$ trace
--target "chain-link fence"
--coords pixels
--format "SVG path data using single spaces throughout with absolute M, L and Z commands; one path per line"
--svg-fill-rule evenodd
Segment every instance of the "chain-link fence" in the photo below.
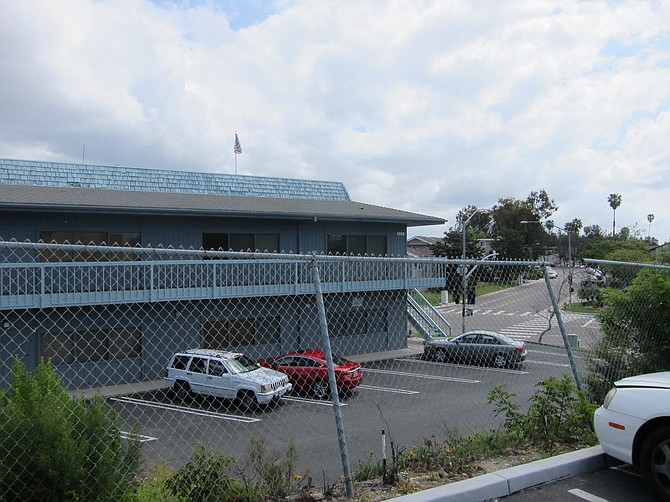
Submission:
M 545 262 L 278 255 L 153 248 L 132 248 L 0 241 L 0 304 L 2 419 L 3 498 L 31 489 L 38 494 L 36 478 L 49 468 L 38 457 L 50 448 L 63 448 L 48 430 L 27 428 L 31 398 L 49 416 L 49 404 L 41 397 L 39 384 L 29 392 L 19 386 L 45 360 L 72 397 L 102 396 L 120 430 L 121 445 L 103 434 L 117 458 L 127 441 L 139 443 L 143 473 L 160 464 L 175 469 L 187 463 L 203 444 L 235 460 L 231 472 L 247 482 L 263 456 L 284 455 L 297 484 L 329 484 L 343 476 L 348 483 L 360 460 L 383 457 L 382 434 L 396 445 L 409 447 L 441 433 L 465 435 L 501 425 L 486 398 L 493 387 L 504 384 L 524 406 L 539 381 L 568 374 L 597 402 L 615 378 L 669 366 L 667 305 L 654 303 L 659 281 L 668 281 L 668 267 L 589 260 L 585 267 L 551 267 Z M 45 376 L 40 389 L 48 394 L 54 387 Z

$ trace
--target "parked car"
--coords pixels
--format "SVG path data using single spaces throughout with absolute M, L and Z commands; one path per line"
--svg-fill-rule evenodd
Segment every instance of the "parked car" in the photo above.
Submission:
M 581 285 L 589 285 L 591 284 L 600 286 L 604 286 L 607 280 L 605 274 L 601 270 L 588 267 L 583 269 L 581 276 Z
M 602 406 L 596 410 L 594 417 L 594 429 L 603 449 L 606 454 L 626 463 L 637 466 L 650 486 L 662 500 L 670 501 L 670 371 L 628 377 L 616 382 L 605 398 Z
M 515 340 L 503 334 L 490 331 L 471 331 L 452 338 L 446 337 L 435 338 L 424 342 L 424 358 L 440 362 L 458 362 L 481 365 L 491 365 L 501 368 L 520 364 L 525 360 L 527 353 L 525 342 Z
M 195 393 L 228 399 L 236 399 L 246 408 L 277 401 L 293 388 L 286 375 L 271 369 L 263 368 L 252 360 L 240 353 L 216 350 L 200 349 L 191 349 L 173 354 L 165 370 L 164 378 L 165 384 L 183 398 Z
M 315 397 L 321 399 L 330 395 L 328 371 L 325 351 L 317 349 L 313 350 L 309 350 L 292 352 L 276 358 L 262 359 L 258 361 L 260 365 L 276 370 L 287 375 L 296 390 L 309 392 Z M 335 355 L 333 355 L 333 360 L 336 383 L 339 392 L 351 391 L 361 383 L 363 378 L 363 370 L 360 364 Z
M 554 279 L 558 277 L 558 272 L 553 268 L 548 267 L 547 269 L 547 273 L 549 277 L 549 278 Z

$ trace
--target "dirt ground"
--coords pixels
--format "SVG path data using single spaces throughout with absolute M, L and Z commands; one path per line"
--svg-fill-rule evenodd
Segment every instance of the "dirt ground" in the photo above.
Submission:
M 347 498 L 346 489 L 343 483 L 339 483 L 333 487 L 315 487 L 292 498 L 296 502 L 334 501 L 339 502 L 350 501 L 377 502 L 455 482 L 488 473 L 494 472 L 547 457 L 538 451 L 519 450 L 508 452 L 506 455 L 480 461 L 471 467 L 466 472 L 448 473 L 441 471 L 426 473 L 401 474 L 401 480 L 393 486 L 383 485 L 381 479 L 374 479 L 354 484 L 354 499 Z

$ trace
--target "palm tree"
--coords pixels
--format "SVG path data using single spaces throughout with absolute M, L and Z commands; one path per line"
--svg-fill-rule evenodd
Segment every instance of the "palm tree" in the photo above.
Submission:
M 654 214 L 650 213 L 651 214 L 647 214 L 647 219 L 649 223 L 648 230 L 648 239 L 650 239 L 650 230 L 651 224 L 655 217 Z
M 619 194 L 613 193 L 608 196 L 608 202 L 610 206 L 613 210 L 613 225 L 612 236 L 615 237 L 615 217 L 616 209 L 621 206 L 622 200 L 622 196 Z

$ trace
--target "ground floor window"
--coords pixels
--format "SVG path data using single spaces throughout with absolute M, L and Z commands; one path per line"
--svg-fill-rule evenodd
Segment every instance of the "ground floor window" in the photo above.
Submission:
M 388 327 L 387 312 L 385 308 L 377 308 L 367 309 L 360 308 L 349 311 L 341 311 L 331 312 L 327 314 L 328 331 L 331 336 L 338 336 L 361 335 L 387 333 Z
M 261 317 L 253 318 L 208 321 L 203 324 L 203 347 L 209 349 L 227 349 L 235 347 L 241 347 L 280 343 L 280 317 Z
M 67 364 L 105 361 L 141 357 L 141 332 L 139 328 L 128 328 L 77 331 L 71 332 L 47 333 L 41 337 L 40 356 L 49 361 L 55 366 Z

